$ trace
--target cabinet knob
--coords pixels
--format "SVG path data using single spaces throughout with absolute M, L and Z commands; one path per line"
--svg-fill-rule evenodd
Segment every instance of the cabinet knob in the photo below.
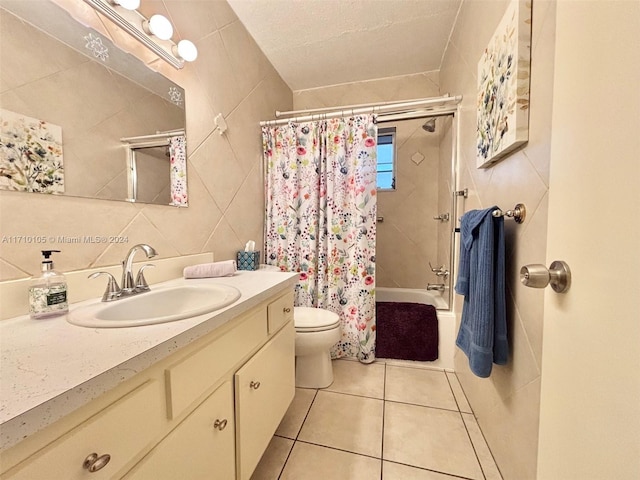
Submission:
M 259 381 L 255 382 L 256 381 L 251 381 L 249 387 L 255 390 L 256 390 L 260 387 L 260 383 Z
M 223 420 L 216 419 L 213 426 L 214 428 L 219 430 L 220 431 L 224 430 L 226 428 L 227 424 L 227 419 L 223 419 Z
M 101 469 L 108 464 L 111 458 L 109 454 L 105 454 L 100 456 L 94 452 L 86 457 L 83 463 L 83 468 L 87 470 L 92 473 L 97 471 Z
M 289 313 L 291 312 L 291 308 L 289 307 L 284 307 L 283 310 L 284 313 Z

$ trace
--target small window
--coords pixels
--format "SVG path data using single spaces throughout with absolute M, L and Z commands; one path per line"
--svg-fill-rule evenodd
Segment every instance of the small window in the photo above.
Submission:
M 395 136 L 396 130 L 394 126 L 390 128 L 382 128 L 378 129 L 377 158 L 377 190 L 395 190 Z

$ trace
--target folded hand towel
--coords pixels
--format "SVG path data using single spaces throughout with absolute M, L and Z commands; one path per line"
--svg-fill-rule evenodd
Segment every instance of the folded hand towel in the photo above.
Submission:
M 184 278 L 188 279 L 191 278 L 202 278 L 215 277 L 232 276 L 236 271 L 236 262 L 232 260 L 202 264 L 185 267 L 183 272 Z

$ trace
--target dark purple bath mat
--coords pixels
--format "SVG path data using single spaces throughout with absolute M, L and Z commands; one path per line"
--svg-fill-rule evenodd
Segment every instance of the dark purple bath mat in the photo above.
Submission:
M 376 302 L 376 357 L 381 358 L 421 361 L 433 361 L 438 359 L 438 324 L 435 306 L 417 303 L 391 302 Z

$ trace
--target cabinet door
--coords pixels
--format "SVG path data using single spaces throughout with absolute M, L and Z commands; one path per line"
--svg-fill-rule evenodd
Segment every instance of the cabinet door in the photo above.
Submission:
M 237 467 L 239 480 L 248 480 L 255 468 L 291 402 L 295 393 L 295 333 L 293 322 L 289 322 L 284 328 L 243 366 L 235 375 L 236 405 Z
M 233 393 L 232 384 L 228 380 L 210 396 L 140 462 L 125 478 L 145 480 L 172 480 L 181 479 L 198 480 L 202 479 L 213 480 L 230 480 L 235 478 L 235 450 Z

